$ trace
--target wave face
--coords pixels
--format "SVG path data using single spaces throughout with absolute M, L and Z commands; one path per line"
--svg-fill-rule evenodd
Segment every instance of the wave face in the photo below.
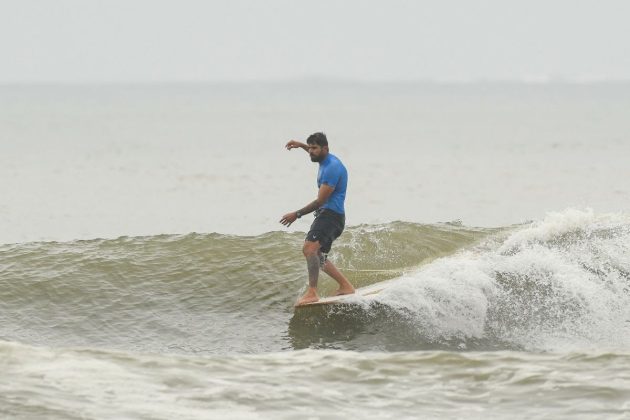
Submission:
M 159 353 L 200 354 L 258 353 L 311 347 L 366 351 L 435 350 L 494 350 L 498 349 L 547 350 L 571 348 L 628 348 L 630 344 L 630 221 L 627 215 L 598 215 L 590 211 L 568 210 L 534 223 L 497 229 L 475 229 L 453 224 L 424 225 L 398 222 L 350 227 L 335 245 L 331 257 L 357 287 L 389 279 L 389 287 L 374 300 L 351 306 L 307 309 L 294 313 L 292 305 L 306 283 L 306 269 L 300 252 L 304 234 L 275 232 L 249 237 L 212 234 L 167 235 L 55 243 L 34 243 L 0 246 L 0 339 L 56 347 L 79 346 Z M 335 283 L 324 275 L 319 285 L 323 296 L 332 291 Z

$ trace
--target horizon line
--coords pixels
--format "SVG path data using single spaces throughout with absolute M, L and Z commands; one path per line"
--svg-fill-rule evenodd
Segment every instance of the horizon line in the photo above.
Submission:
M 467 80 L 455 79 L 358 79 L 335 77 L 306 77 L 302 78 L 268 79 L 235 79 L 179 80 L 175 79 L 155 80 L 78 80 L 74 81 L 66 80 L 33 80 L 11 81 L 0 81 L 0 87 L 23 86 L 126 86 L 132 85 L 139 86 L 182 85 L 245 85 L 258 84 L 262 85 L 318 84 L 343 84 L 366 85 L 441 85 L 445 86 L 486 85 L 589 85 L 622 84 L 630 83 L 630 78 L 620 79 L 574 79 L 564 78 L 490 79 L 471 79 Z

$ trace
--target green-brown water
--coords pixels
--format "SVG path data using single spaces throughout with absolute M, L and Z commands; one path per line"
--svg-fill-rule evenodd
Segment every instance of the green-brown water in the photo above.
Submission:
M 399 222 L 351 227 L 342 237 L 332 258 L 358 287 L 390 279 L 389 285 L 375 300 L 344 306 L 295 310 L 291 306 L 304 284 L 304 267 L 299 255 L 302 234 L 276 232 L 248 237 L 212 234 L 167 235 L 104 240 L 6 245 L 0 247 L 0 329 L 2 361 L 0 412 L 11 418 L 202 418 L 331 418 L 504 417 L 557 417 L 624 416 L 629 408 L 629 384 L 630 266 L 627 257 L 630 223 L 626 216 L 567 211 L 536 223 L 497 229 L 473 229 L 454 224 L 424 225 Z M 334 288 L 331 279 L 321 279 L 324 294 Z

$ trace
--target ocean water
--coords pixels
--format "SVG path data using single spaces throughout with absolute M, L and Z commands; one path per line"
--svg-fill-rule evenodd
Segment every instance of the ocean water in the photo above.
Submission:
M 630 191 L 629 84 L 567 85 L 400 85 L 309 82 L 305 83 L 183 86 L 6 86 L 0 88 L 0 216 L 0 416 L 12 419 L 103 419 L 494 418 L 630 418 Z M 314 199 L 316 167 L 304 152 L 282 150 L 285 142 L 317 130 L 327 131 L 333 152 L 343 159 L 350 171 L 346 230 L 333 247 L 330 257 L 357 287 L 386 281 L 387 287 L 374 299 L 351 298 L 351 305 L 294 309 L 293 304 L 307 283 L 301 245 L 311 219 L 308 215 L 287 229 L 278 224 L 281 215 Z M 325 296 L 335 290 L 334 282 L 322 274 L 319 291 Z

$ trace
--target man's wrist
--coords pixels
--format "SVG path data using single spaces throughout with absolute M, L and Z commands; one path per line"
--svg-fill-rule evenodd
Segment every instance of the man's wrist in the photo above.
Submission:
M 302 217 L 303 213 L 302 215 L 301 210 L 300 212 L 299 210 L 295 212 L 296 216 L 298 219 Z

